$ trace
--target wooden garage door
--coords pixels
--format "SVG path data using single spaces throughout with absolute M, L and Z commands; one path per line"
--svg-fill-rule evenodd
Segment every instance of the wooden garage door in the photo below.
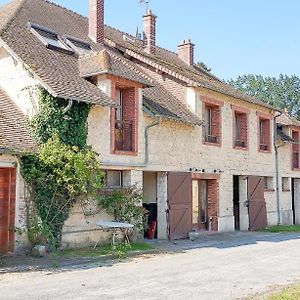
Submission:
M 264 196 L 264 181 L 262 177 L 248 176 L 248 201 L 249 205 L 248 209 L 249 213 L 249 230 L 254 231 L 258 229 L 267 228 L 267 215 L 266 204 Z
M 187 238 L 189 233 L 192 229 L 192 179 L 190 173 L 168 173 L 168 194 L 169 216 L 168 220 L 169 224 L 169 235 L 170 239 L 180 239 Z
M 0 252 L 2 253 L 13 252 L 14 248 L 15 210 L 16 188 L 16 170 L 13 168 L 0 168 Z

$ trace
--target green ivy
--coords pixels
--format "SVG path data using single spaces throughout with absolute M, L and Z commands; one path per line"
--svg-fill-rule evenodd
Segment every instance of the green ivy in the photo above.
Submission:
M 75 146 L 70 146 L 61 142 L 57 134 L 54 137 L 49 139 L 48 142 L 42 145 L 37 153 L 31 153 L 25 154 L 21 157 L 20 164 L 23 177 L 31 188 L 31 196 L 39 217 L 43 225 L 41 228 L 48 228 L 51 235 L 55 238 L 56 244 L 60 242 L 62 228 L 69 215 L 71 209 L 76 202 L 81 199 L 96 198 L 99 190 L 102 186 L 102 180 L 103 174 L 100 165 L 97 161 L 95 153 L 88 148 L 80 149 Z
M 73 102 L 72 106 L 68 107 L 68 101 L 51 96 L 45 89 L 41 89 L 39 93 L 39 112 L 32 120 L 30 124 L 32 129 L 32 133 L 39 147 L 37 152 L 25 153 L 20 159 L 20 164 L 22 175 L 30 189 L 35 214 L 32 218 L 29 230 L 29 236 L 33 242 L 49 240 L 51 236 L 56 244 L 60 244 L 62 227 L 68 218 L 72 207 L 78 200 L 83 199 L 96 198 L 103 181 L 103 173 L 100 165 L 97 159 L 97 154 L 90 149 L 87 145 L 87 120 L 90 109 L 90 105 L 83 103 Z M 47 242 L 53 244 L 53 240 Z
M 76 146 L 81 149 L 86 147 L 87 135 L 88 130 L 87 127 L 87 120 L 90 109 L 90 104 L 73 101 L 71 108 L 66 113 L 64 111 L 68 105 L 68 101 L 60 98 L 55 98 L 44 89 L 40 89 L 39 94 L 39 105 L 40 109 L 38 114 L 31 121 L 32 134 L 36 142 L 40 145 L 47 142 L 54 134 L 58 134 L 58 135 L 62 142 L 68 145 Z

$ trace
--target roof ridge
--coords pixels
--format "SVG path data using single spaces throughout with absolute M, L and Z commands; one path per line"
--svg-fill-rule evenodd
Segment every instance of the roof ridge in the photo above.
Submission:
M 51 5 L 52 5 L 65 10 L 68 11 L 68 12 L 76 15 L 83 18 L 87 18 L 88 17 L 84 16 L 83 15 L 68 8 L 62 5 L 56 3 L 50 0 L 41 0 L 39 1 L 43 1 L 50 4 Z M 36 0 L 35 0 L 33 1 L 38 1 Z
M 13 4 L 15 2 L 20 2 L 16 4 L 16 6 L 10 14 L 8 19 L 0 26 L 0 33 L 4 31 L 8 26 L 14 18 L 18 13 L 22 7 L 23 5 L 27 0 L 13 0 L 2 6 L 0 6 L 0 13 L 1 11 L 1 10 L 6 8 Z

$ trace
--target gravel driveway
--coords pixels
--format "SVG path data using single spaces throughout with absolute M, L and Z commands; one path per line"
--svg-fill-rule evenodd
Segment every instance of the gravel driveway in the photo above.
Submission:
M 76 269 L 69 271 L 57 273 L 42 272 L 0 275 L 0 299 L 133 299 L 215 299 L 232 299 L 241 298 L 253 293 L 266 291 L 276 285 L 289 284 L 300 279 L 300 234 L 239 233 L 234 234 L 225 234 L 203 238 L 199 241 L 193 242 L 188 241 L 180 242 L 175 245 L 164 243 L 159 244 L 160 247 L 169 247 L 169 250 L 183 250 L 182 252 L 154 255 L 147 255 L 114 265 L 98 267 L 84 270 Z

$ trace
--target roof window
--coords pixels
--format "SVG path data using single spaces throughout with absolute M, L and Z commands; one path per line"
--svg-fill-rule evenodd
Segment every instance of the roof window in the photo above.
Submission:
M 66 36 L 65 40 L 68 46 L 72 48 L 77 54 L 81 55 L 90 54 L 92 50 L 90 44 L 86 42 L 73 37 Z
M 49 49 L 61 51 L 68 54 L 72 54 L 73 52 L 58 36 L 58 34 L 51 30 L 42 26 L 36 24 L 28 23 L 28 25 L 32 33 Z

